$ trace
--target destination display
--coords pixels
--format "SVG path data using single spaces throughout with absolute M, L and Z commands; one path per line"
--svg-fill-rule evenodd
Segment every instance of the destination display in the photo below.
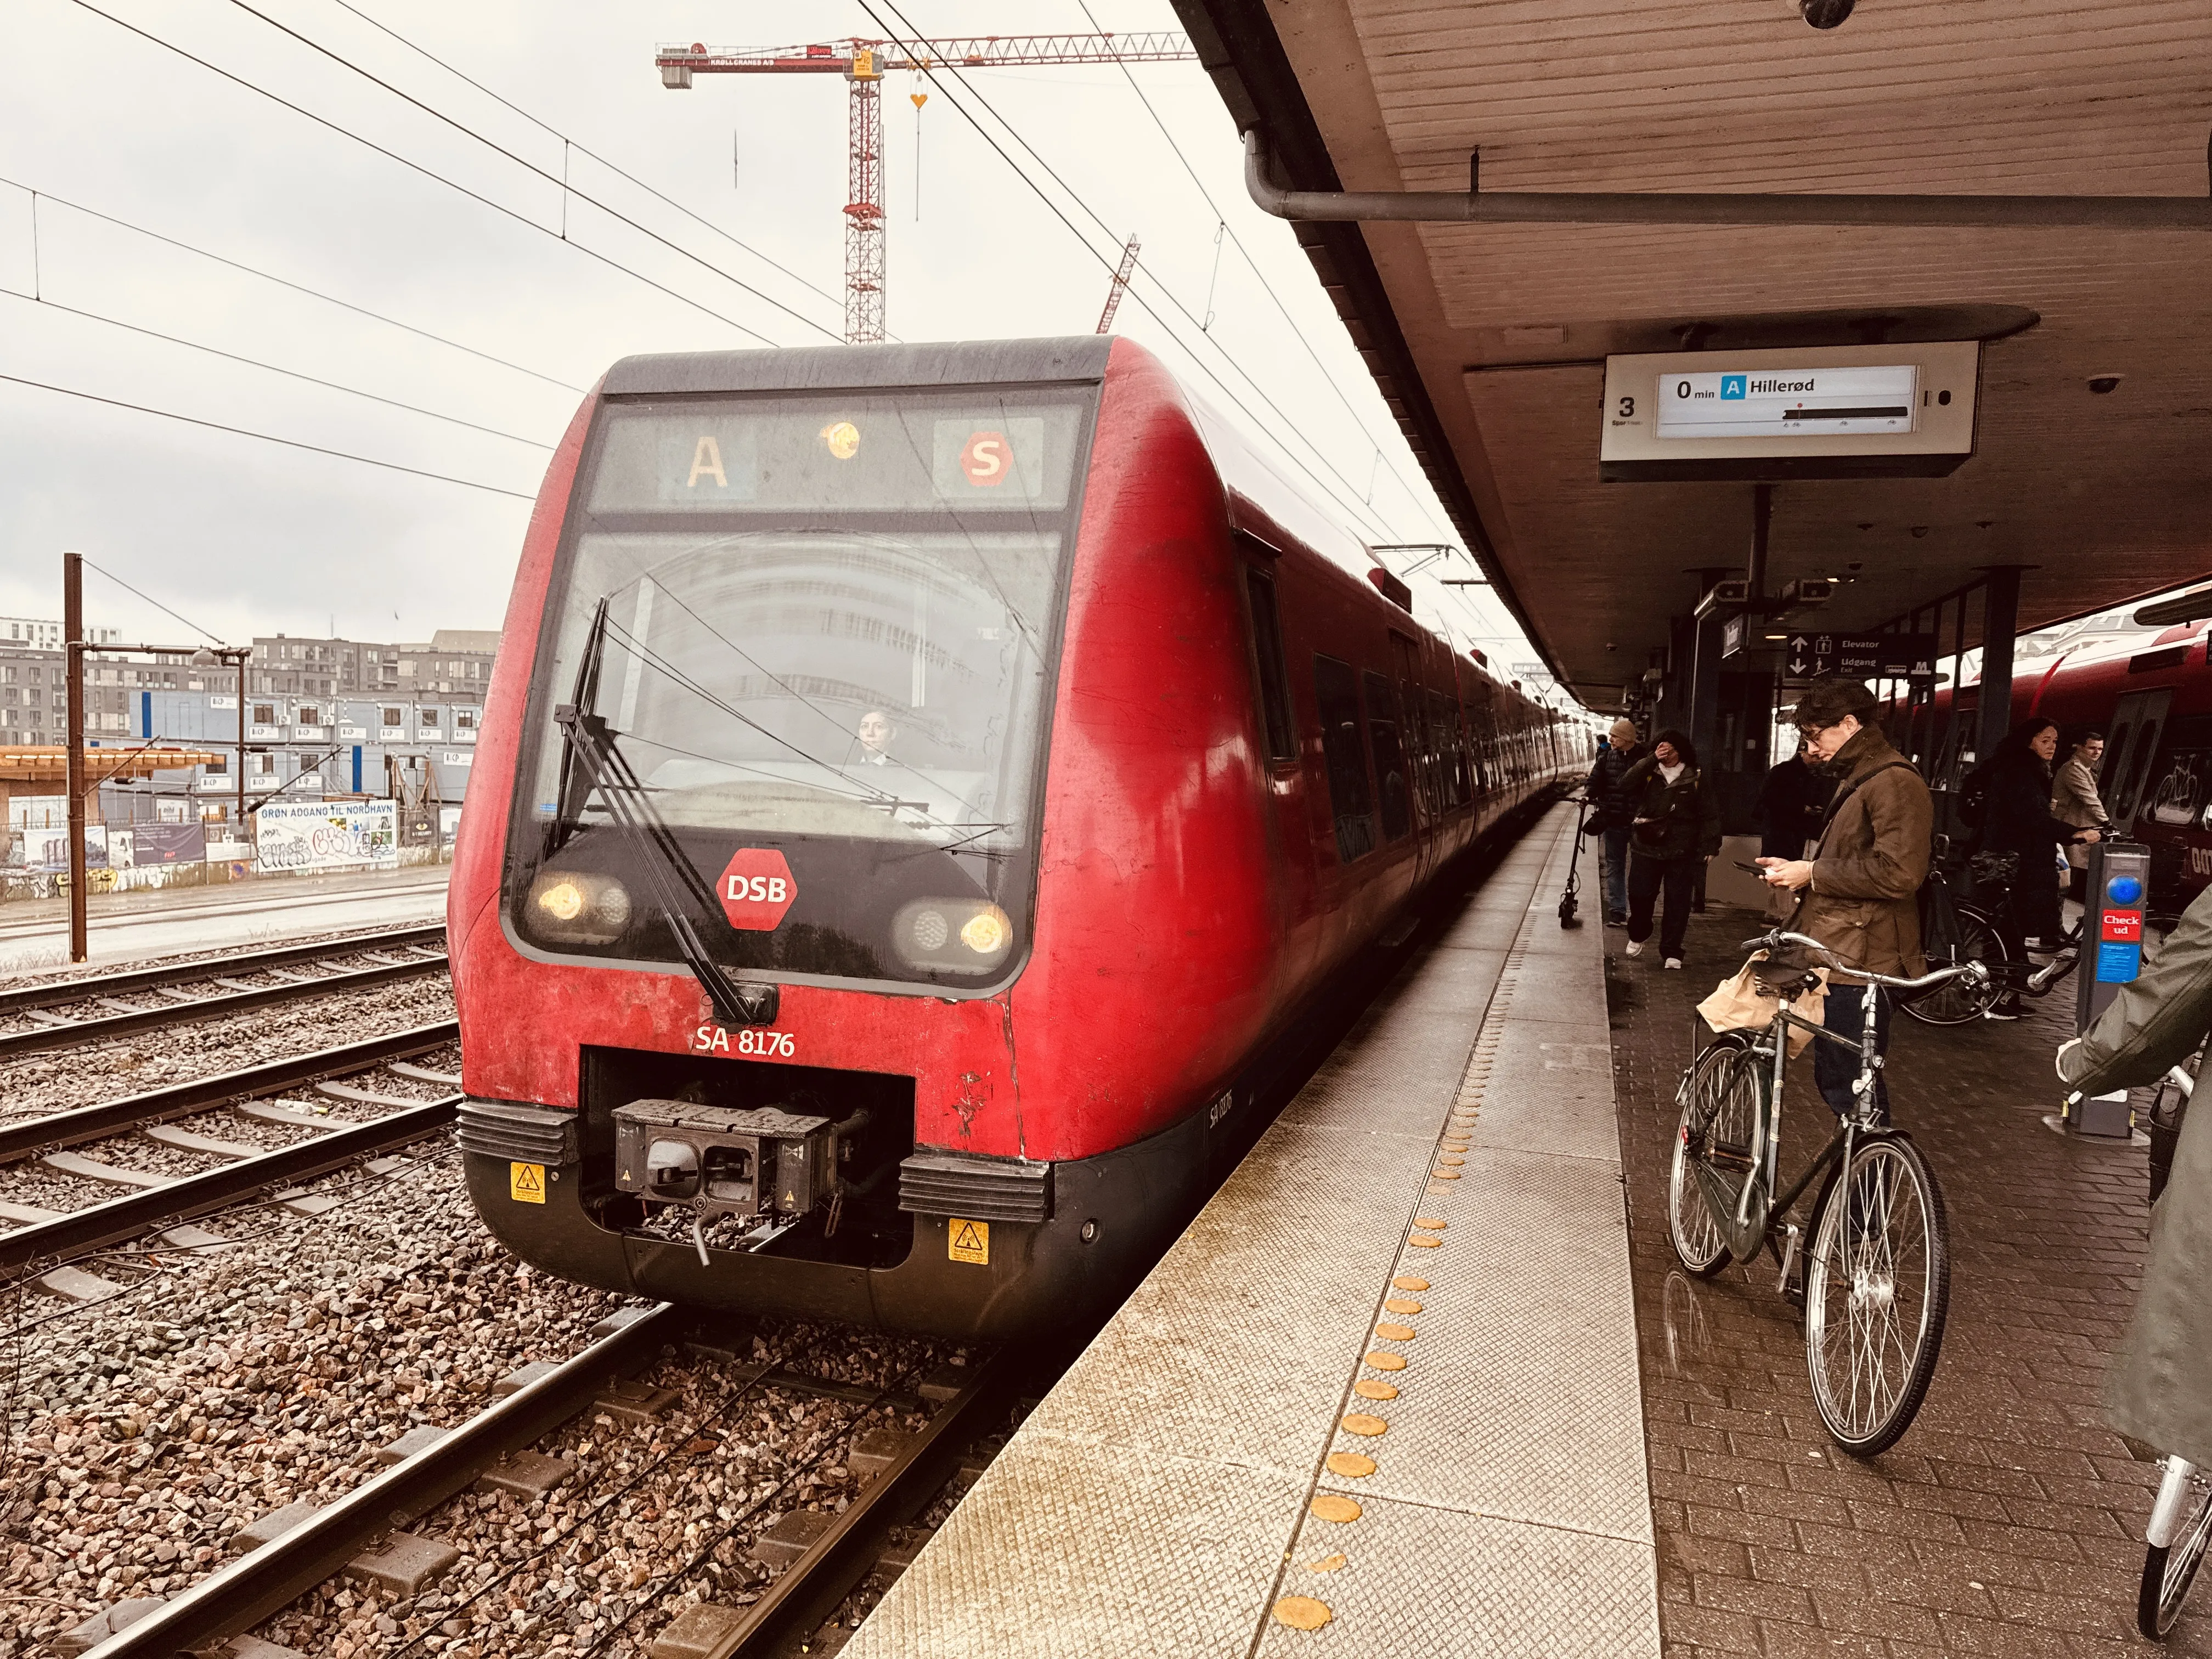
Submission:
M 1814 434 L 1908 433 L 1913 429 L 1918 381 L 1917 367 L 1905 364 L 1869 367 L 1690 373 L 1662 375 L 1656 380 L 1656 432 L 1659 439 L 1782 437 Z
M 1978 341 L 1615 356 L 1606 360 L 1601 417 L 1600 478 L 1605 482 L 1802 479 L 1893 476 L 1937 477 L 1956 470 L 1974 451 L 1980 357 Z

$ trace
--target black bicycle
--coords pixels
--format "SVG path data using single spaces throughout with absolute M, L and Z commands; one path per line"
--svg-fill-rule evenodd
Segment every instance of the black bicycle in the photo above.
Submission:
M 1989 969 L 1988 977 L 1953 976 L 1916 995 L 1898 998 L 1898 1006 L 1912 1018 L 1934 1025 L 1959 1025 L 1979 1019 L 2007 995 L 2044 996 L 2078 966 L 2081 926 L 2078 921 L 2057 940 L 2051 961 L 2039 968 L 2031 961 L 2014 961 L 2004 939 L 2019 932 L 2014 926 L 2014 894 L 2021 862 L 2017 854 L 1977 854 L 1969 864 L 1977 895 L 1996 892 L 1996 900 L 1951 898 L 1950 906 L 1957 928 L 1948 948 L 1929 952 L 1931 965 L 1980 962 Z M 1948 882 L 1941 871 L 1930 872 L 1930 883 Z

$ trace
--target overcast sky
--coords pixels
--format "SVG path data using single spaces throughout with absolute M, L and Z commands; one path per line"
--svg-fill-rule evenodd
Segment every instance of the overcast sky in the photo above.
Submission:
M 575 154 L 566 158 L 574 186 L 697 257 L 671 250 L 583 201 L 550 183 L 227 0 L 94 0 L 114 21 L 75 0 L 8 0 L 0 17 L 1 374 L 269 434 L 495 488 L 482 489 L 243 438 L 0 380 L 0 615 L 59 616 L 58 553 L 71 547 L 221 637 L 278 632 L 423 640 L 437 627 L 496 628 L 546 449 L 605 367 L 629 352 L 826 343 L 840 337 L 847 88 L 831 76 L 701 76 L 691 92 L 664 91 L 651 62 L 658 41 L 756 47 L 880 33 L 855 0 L 775 7 L 494 0 L 252 0 L 261 11 L 559 179 L 563 143 L 378 31 L 363 13 L 708 220 L 742 246 Z M 1088 332 L 1095 325 L 1121 237 L 1141 237 L 1143 270 L 1116 327 L 1163 352 L 1194 386 L 1287 451 L 1283 465 L 1378 541 L 1422 542 L 1451 532 L 1287 227 L 1253 210 L 1241 188 L 1237 135 L 1204 73 L 1189 62 L 1133 69 L 1173 146 L 1118 68 L 979 70 L 972 84 L 1067 183 L 1080 205 L 1000 134 L 1084 235 L 1079 240 L 939 93 L 917 113 L 906 76 L 885 85 L 890 331 L 908 341 Z M 1090 30 L 1081 0 L 902 0 L 905 17 L 928 35 Z M 1416 576 L 1420 610 L 1510 660 L 1533 657 L 1481 595 L 1435 586 Z M 456 343 L 442 345 L 86 216 L 87 208 L 331 295 Z M 137 637 L 176 638 L 180 626 L 95 575 L 88 577 L 88 616 Z M 133 33 L 138 27 L 489 198 L 512 217 Z M 64 306 L 421 407 L 453 421 L 398 410 L 69 313 Z M 1168 0 L 1086 0 L 1100 28 L 1173 29 Z

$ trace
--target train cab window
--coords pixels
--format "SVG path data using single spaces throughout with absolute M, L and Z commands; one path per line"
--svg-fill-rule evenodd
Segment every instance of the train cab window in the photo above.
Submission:
M 1367 728 L 1380 799 L 1382 831 L 1386 840 L 1395 841 L 1409 833 L 1413 826 L 1412 793 L 1409 771 L 1391 684 L 1384 676 L 1370 671 L 1364 676 L 1369 715 Z
M 1375 823 L 1365 755 L 1360 739 L 1361 721 L 1357 677 L 1351 665 L 1317 653 L 1315 658 L 1315 678 L 1335 834 L 1340 859 L 1348 864 L 1371 851 L 1376 844 Z
M 1295 759 L 1297 749 L 1284 657 L 1275 583 L 1270 574 L 1247 564 L 1246 578 L 1250 603 L 1264 733 L 1270 758 L 1278 762 Z

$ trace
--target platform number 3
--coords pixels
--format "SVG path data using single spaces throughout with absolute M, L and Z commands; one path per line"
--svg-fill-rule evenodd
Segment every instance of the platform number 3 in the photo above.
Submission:
M 1635 416 L 1635 400 L 1633 397 L 1624 395 L 1620 398 L 1618 403 L 1618 418 L 1625 421 L 1633 419 Z

